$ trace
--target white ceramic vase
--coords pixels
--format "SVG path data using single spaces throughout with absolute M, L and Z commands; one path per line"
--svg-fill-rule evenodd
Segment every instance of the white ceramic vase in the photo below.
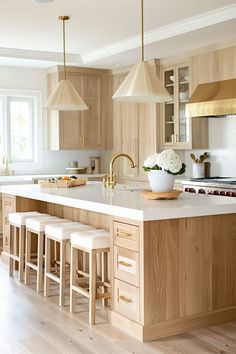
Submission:
M 163 170 L 152 170 L 148 172 L 148 177 L 151 188 L 153 192 L 169 192 L 173 190 L 175 179 L 175 175 L 170 174 Z
M 192 166 L 192 177 L 195 178 L 204 178 L 205 176 L 205 164 L 203 163 L 193 163 Z

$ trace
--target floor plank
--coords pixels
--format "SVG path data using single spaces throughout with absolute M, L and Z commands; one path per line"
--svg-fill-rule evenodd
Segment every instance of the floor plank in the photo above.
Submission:
M 77 308 L 78 312 L 74 314 L 69 314 L 69 307 L 59 308 L 57 295 L 47 298 L 35 292 L 35 284 L 28 286 L 19 283 L 16 279 L 8 277 L 8 271 L 5 264 L 0 262 L 0 354 L 93 354 L 208 354 L 212 353 L 223 354 L 236 354 L 236 322 L 224 324 L 152 342 L 143 344 L 137 341 L 108 324 L 108 311 L 101 306 L 98 306 L 97 317 L 98 324 L 90 326 L 88 322 L 88 302 L 82 298 L 78 299 Z M 57 288 L 54 287 L 52 293 L 57 294 Z

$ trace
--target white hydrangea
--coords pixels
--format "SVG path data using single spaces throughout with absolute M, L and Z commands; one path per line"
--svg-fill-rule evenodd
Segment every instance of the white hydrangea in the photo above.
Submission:
M 161 168 L 172 173 L 177 173 L 181 170 L 182 164 L 180 157 L 171 149 L 167 149 L 160 153 L 159 156 L 160 164 Z
M 157 160 L 159 162 L 158 158 L 159 154 L 157 153 L 155 153 L 151 155 L 144 161 L 144 167 L 148 168 L 152 168 L 157 164 Z
M 154 169 L 153 168 L 157 165 L 160 169 L 165 170 L 171 173 L 176 174 L 180 171 L 182 167 L 182 163 L 180 157 L 176 154 L 174 150 L 170 149 L 167 149 L 160 153 L 156 153 L 151 155 L 145 160 L 144 164 L 144 168 Z

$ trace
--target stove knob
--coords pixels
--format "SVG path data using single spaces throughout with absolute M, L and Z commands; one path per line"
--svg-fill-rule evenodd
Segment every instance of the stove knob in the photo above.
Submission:
M 220 194 L 218 190 L 214 190 L 214 195 L 219 195 Z
M 203 189 L 199 189 L 198 192 L 200 194 L 206 194 L 206 191 Z
M 189 192 L 192 193 L 196 193 L 196 190 L 193 188 L 189 188 Z
M 208 191 L 207 194 L 210 195 L 214 195 L 214 191 Z
M 230 196 L 231 197 L 232 196 L 232 192 L 228 191 L 227 193 L 226 191 L 226 196 Z
M 231 192 L 231 196 L 234 197 L 236 197 L 236 192 Z
M 189 192 L 189 188 L 187 186 L 184 191 L 187 192 Z
M 220 195 L 222 196 L 226 196 L 226 192 L 224 191 L 220 191 Z

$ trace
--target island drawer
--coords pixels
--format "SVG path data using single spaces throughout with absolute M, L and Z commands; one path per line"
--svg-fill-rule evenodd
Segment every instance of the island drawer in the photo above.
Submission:
M 114 310 L 119 313 L 127 317 L 132 320 L 139 321 L 140 319 L 140 295 L 139 288 L 136 287 L 116 279 L 114 279 Z
M 113 255 L 114 259 L 114 277 L 136 286 L 139 286 L 139 253 L 131 250 L 116 246 L 114 246 L 114 251 Z
M 7 212 L 11 212 L 15 210 L 15 197 L 13 196 L 5 195 L 4 193 L 3 198 L 2 205 L 3 209 L 9 211 Z
M 138 245 L 140 244 L 139 239 L 140 237 L 139 226 L 129 224 L 120 222 L 114 221 L 113 228 L 114 240 L 114 244 L 126 248 L 136 251 L 139 251 L 140 246 Z

